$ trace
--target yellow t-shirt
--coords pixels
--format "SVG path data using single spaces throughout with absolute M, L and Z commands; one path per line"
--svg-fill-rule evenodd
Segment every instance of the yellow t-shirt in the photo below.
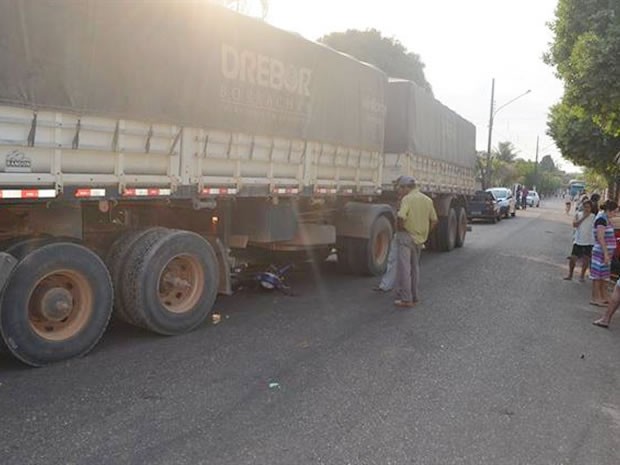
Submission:
M 414 189 L 402 199 L 400 208 L 398 212 L 398 217 L 403 219 L 403 223 L 406 231 L 411 235 L 416 244 L 421 245 L 425 243 L 428 238 L 430 230 L 430 221 L 437 221 L 437 215 L 433 205 L 432 199 L 422 193 L 418 189 Z

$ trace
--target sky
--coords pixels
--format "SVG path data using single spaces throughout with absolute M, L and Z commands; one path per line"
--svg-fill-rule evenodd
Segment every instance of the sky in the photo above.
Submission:
M 293 31 L 313 40 L 327 33 L 349 29 L 377 28 L 385 35 L 400 40 L 409 50 L 419 54 L 426 66 L 425 75 L 432 86 L 436 98 L 476 125 L 477 129 L 477 149 L 486 151 L 492 78 L 496 79 L 495 100 L 497 108 L 531 88 L 530 93 L 499 111 L 494 119 L 493 146 L 502 141 L 512 141 L 519 152 L 518 157 L 534 160 L 537 136 L 540 137 L 540 157 L 550 154 L 563 170 L 574 171 L 575 167 L 561 156 L 550 137 L 546 135 L 546 120 L 549 107 L 561 98 L 563 91 L 562 83 L 555 78 L 552 68 L 543 63 L 542 56 L 552 38 L 546 23 L 552 19 L 557 0 L 522 0 L 518 2 L 502 0 L 391 0 L 372 1 L 338 0 L 270 0 L 269 12 L 266 20 L 274 26 Z

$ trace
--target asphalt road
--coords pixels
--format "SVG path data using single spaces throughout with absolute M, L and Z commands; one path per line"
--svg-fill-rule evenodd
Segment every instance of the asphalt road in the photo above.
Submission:
M 464 248 L 448 254 L 424 254 L 422 268 L 422 303 L 413 310 L 395 310 L 389 296 L 372 293 L 373 279 L 341 276 L 328 263 L 319 273 L 309 269 L 293 276 L 297 298 L 249 291 L 217 301 L 222 321 L 181 337 L 164 338 L 124 326 L 113 326 L 89 357 L 42 369 L 29 369 L 0 355 L 0 464 L 89 464 L 208 465 L 389 464 L 533 464 L 617 465 L 620 461 L 620 316 L 609 331 L 590 325 L 599 311 L 588 303 L 589 284 L 561 281 L 566 254 L 570 247 L 570 229 L 560 203 L 527 211 L 496 225 L 475 224 Z

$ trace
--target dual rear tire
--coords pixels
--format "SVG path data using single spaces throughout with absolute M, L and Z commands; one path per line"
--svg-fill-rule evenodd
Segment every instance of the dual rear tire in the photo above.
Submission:
M 439 218 L 439 223 L 437 231 L 437 237 L 438 247 L 440 251 L 447 252 L 464 245 L 466 236 L 468 223 L 466 210 L 462 207 L 450 207 L 447 216 Z
M 119 318 L 133 325 L 164 335 L 175 335 L 190 331 L 203 322 L 211 310 L 217 295 L 219 276 L 217 259 L 211 245 L 199 235 L 186 231 L 154 228 L 145 232 L 131 235 L 128 239 L 133 240 L 133 244 L 128 253 L 118 255 L 109 261 L 113 280 L 117 284 L 115 308 Z
M 338 252 L 338 263 L 341 270 L 348 273 L 377 276 L 382 275 L 386 270 L 390 246 L 394 231 L 392 224 L 386 216 L 378 216 L 372 225 L 369 239 L 343 237 L 339 237 L 337 246 Z M 467 213 L 465 207 L 451 207 L 448 211 L 448 216 L 440 217 L 437 231 L 433 232 L 432 246 L 442 251 L 448 251 L 464 246 L 468 223 Z
M 466 209 L 463 207 L 458 207 L 456 211 L 457 221 L 457 235 L 455 241 L 455 247 L 460 248 L 464 245 L 466 237 L 468 225 L 468 221 Z
M 4 245 L 4 251 L 14 256 L 18 261 L 9 278 L 0 301 L 0 339 L 17 359 L 31 366 L 41 366 L 85 355 L 95 346 L 105 332 L 114 306 L 117 317 L 129 323 L 165 335 L 179 334 L 192 330 L 205 320 L 216 298 L 219 280 L 218 263 L 213 249 L 205 239 L 191 232 L 153 228 L 123 234 L 110 250 L 105 264 L 94 252 L 79 244 L 52 237 L 28 238 Z

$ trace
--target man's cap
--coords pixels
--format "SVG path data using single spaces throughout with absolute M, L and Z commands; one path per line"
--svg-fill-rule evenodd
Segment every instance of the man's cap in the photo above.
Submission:
M 412 187 L 416 185 L 416 182 L 414 178 L 410 176 L 401 176 L 398 180 L 398 186 L 401 187 Z

